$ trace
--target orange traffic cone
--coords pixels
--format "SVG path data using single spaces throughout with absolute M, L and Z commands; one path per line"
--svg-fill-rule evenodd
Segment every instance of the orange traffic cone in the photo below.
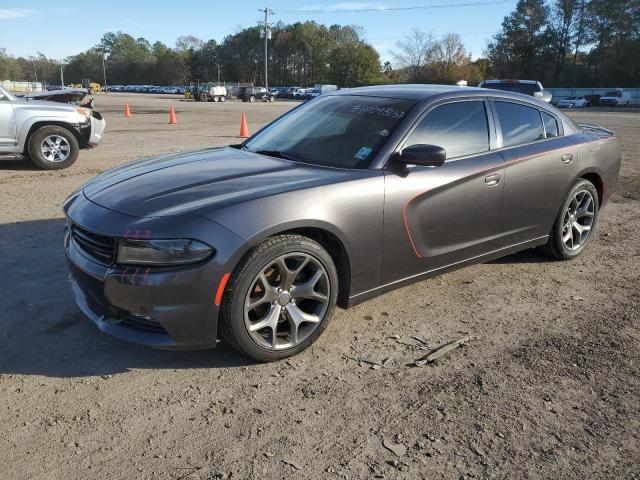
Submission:
M 247 125 L 245 112 L 242 113 L 241 121 L 240 132 L 239 136 L 242 138 L 247 138 L 250 136 Z
M 125 103 L 124 116 L 127 117 L 132 117 L 132 114 L 129 107 L 128 103 Z
M 170 106 L 169 113 L 169 124 L 177 124 L 177 121 L 174 108 L 173 106 Z

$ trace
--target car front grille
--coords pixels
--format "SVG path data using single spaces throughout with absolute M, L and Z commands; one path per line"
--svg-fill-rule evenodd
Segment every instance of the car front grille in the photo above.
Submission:
M 115 259 L 116 244 L 114 238 L 98 235 L 73 224 L 71 227 L 71 233 L 73 241 L 86 253 L 99 262 L 106 265 L 111 265 Z

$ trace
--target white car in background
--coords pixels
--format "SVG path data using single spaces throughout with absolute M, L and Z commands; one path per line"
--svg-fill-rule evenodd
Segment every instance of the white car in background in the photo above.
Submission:
M 589 101 L 584 97 L 567 97 L 563 99 L 557 104 L 558 108 L 578 108 L 585 107 L 589 106 Z

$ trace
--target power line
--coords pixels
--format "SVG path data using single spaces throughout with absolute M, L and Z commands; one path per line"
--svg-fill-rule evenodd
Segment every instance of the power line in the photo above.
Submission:
M 497 5 L 512 3 L 516 0 L 482 0 L 469 2 L 453 3 L 437 4 L 422 6 L 392 7 L 380 7 L 348 8 L 342 9 L 338 8 L 334 9 L 301 10 L 289 9 L 275 10 L 274 14 L 329 14 L 342 13 L 365 12 L 385 12 L 400 11 L 423 10 L 454 8 Z

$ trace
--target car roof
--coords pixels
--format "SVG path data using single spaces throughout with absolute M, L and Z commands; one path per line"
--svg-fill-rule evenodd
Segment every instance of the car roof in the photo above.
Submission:
M 329 96 L 346 95 L 352 95 L 393 98 L 420 101 L 424 101 L 432 99 L 478 96 L 493 96 L 523 101 L 544 107 L 549 105 L 534 97 L 515 92 L 496 90 L 488 88 L 470 87 L 461 87 L 453 85 L 419 84 L 398 84 L 396 85 L 382 85 L 344 89 L 324 94 Z

